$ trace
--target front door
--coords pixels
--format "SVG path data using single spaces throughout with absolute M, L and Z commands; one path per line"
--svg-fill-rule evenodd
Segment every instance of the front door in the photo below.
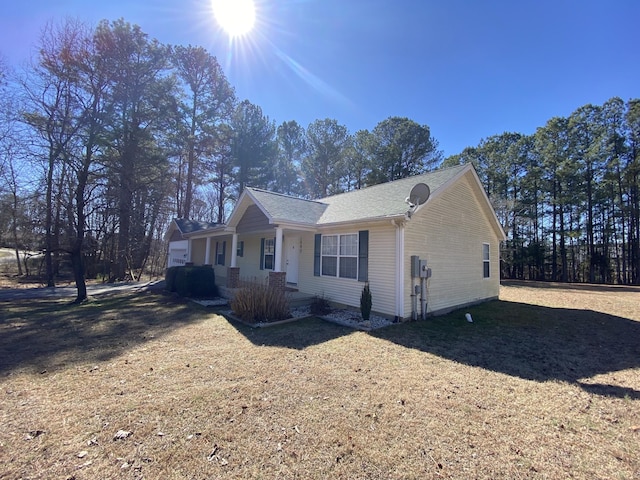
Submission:
M 292 284 L 298 284 L 299 253 L 300 245 L 300 236 L 286 236 L 284 241 L 285 255 L 285 262 L 286 282 Z

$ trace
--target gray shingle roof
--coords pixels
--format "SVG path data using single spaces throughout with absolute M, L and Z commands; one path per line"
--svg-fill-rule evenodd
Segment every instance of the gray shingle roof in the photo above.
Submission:
M 204 222 L 186 219 L 178 218 L 173 220 L 174 221 L 182 234 L 188 234 L 207 229 L 212 228 L 220 224 L 213 222 Z
M 327 197 L 314 201 L 302 199 L 255 188 L 247 187 L 250 193 L 271 218 L 274 222 L 292 222 L 313 225 L 317 225 L 376 219 L 403 215 L 409 210 L 405 200 L 414 185 L 418 183 L 426 183 L 429 187 L 432 195 L 447 182 L 452 179 L 467 167 L 463 165 L 434 171 L 428 173 Z
M 307 200 L 299 198 L 255 188 L 247 187 L 251 194 L 273 220 L 309 224 L 316 224 L 328 206 L 318 201 Z
M 406 214 L 408 206 L 405 200 L 409 195 L 413 186 L 420 182 L 428 185 L 432 195 L 442 186 L 461 172 L 466 166 L 457 166 L 385 183 L 324 198 L 318 201 L 329 205 L 317 224 L 326 224 L 396 216 Z

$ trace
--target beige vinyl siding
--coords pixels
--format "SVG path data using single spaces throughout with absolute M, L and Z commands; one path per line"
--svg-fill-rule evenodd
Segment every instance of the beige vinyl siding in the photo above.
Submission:
M 231 257 L 232 236 L 228 235 L 211 238 L 210 253 L 210 257 L 209 262 L 212 266 L 215 272 L 216 284 L 221 285 L 226 285 L 227 270 L 230 265 Z M 222 249 L 222 245 L 226 240 L 225 259 L 224 265 L 216 265 L 216 242 L 218 242 L 219 248 Z
M 411 315 L 411 300 L 410 255 L 419 255 L 422 259 L 426 259 L 433 275 L 428 281 L 428 300 L 427 313 L 446 310 L 459 306 L 497 297 L 499 293 L 499 239 L 489 220 L 491 212 L 486 209 L 482 194 L 472 176 L 468 173 L 438 197 L 431 200 L 408 222 L 405 233 L 405 315 Z M 483 243 L 490 244 L 490 278 L 483 278 Z
M 372 311 L 391 316 L 395 315 L 395 228 L 390 225 L 386 227 L 360 225 L 356 228 L 346 229 L 334 229 L 323 231 L 325 235 L 356 233 L 361 230 L 369 230 L 368 277 L 373 300 Z M 300 259 L 298 288 L 302 292 L 325 297 L 330 301 L 359 308 L 360 304 L 360 296 L 365 284 L 356 280 L 333 277 L 314 276 L 314 233 L 303 233 L 301 238 L 302 244 Z
M 205 264 L 206 244 L 207 238 L 199 238 L 191 240 L 191 250 L 190 261 L 195 265 L 201 265 Z
M 240 269 L 240 278 L 243 280 L 250 280 L 265 281 L 268 277 L 269 270 L 260 270 L 260 241 L 263 236 L 251 236 L 239 235 L 237 242 L 244 241 L 244 249 L 242 257 L 237 257 L 237 265 Z M 272 237 L 276 235 L 271 235 Z

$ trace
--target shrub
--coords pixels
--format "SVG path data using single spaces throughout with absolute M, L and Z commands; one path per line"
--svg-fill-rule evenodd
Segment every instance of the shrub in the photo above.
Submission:
M 363 289 L 360 300 L 361 313 L 363 321 L 369 321 L 372 305 L 372 296 L 369 288 L 369 284 L 367 282 Z
M 325 315 L 331 312 L 331 308 L 328 300 L 323 296 L 315 296 L 312 300 L 310 307 L 310 313 L 314 315 Z
M 171 267 L 167 268 L 165 276 L 165 289 L 169 292 L 176 292 L 175 281 L 177 273 L 179 267 Z
M 233 311 L 236 316 L 245 321 L 253 323 L 283 320 L 291 317 L 289 306 L 284 291 L 270 287 L 266 284 L 257 282 L 244 282 L 240 289 L 236 292 L 230 304 Z
M 197 297 L 218 297 L 218 288 L 215 283 L 215 273 L 212 267 L 201 267 L 191 267 L 188 271 L 188 282 L 187 280 L 189 296 Z
M 175 291 L 178 295 L 183 297 L 188 295 L 188 269 L 193 267 L 182 266 L 178 267 L 175 275 L 174 284 Z
M 177 292 L 180 296 L 203 297 L 213 297 L 218 296 L 218 289 L 215 283 L 215 272 L 211 267 L 201 266 L 180 266 L 168 268 L 165 277 L 166 284 L 165 289 L 170 292 Z

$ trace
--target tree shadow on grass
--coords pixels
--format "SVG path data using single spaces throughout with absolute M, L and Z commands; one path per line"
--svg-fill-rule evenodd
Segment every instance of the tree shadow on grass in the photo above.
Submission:
M 90 363 L 108 360 L 121 354 L 127 349 L 152 339 L 165 335 L 182 326 L 202 320 L 202 310 L 176 302 L 173 298 L 159 293 L 140 292 L 127 294 L 104 294 L 85 304 L 72 306 L 68 300 L 26 300 L 1 303 L 0 324 L 0 375 L 22 368 L 51 372 L 68 365 Z
M 282 347 L 291 349 L 302 350 L 308 347 L 320 344 L 354 333 L 354 329 L 330 323 L 314 317 L 305 318 L 286 323 L 256 328 L 238 321 L 227 315 L 221 314 L 237 331 L 255 345 L 260 346 Z
M 545 307 L 507 301 L 492 301 L 475 307 L 419 322 L 373 331 L 370 335 L 407 347 L 430 353 L 458 362 L 534 381 L 558 380 L 575 384 L 592 393 L 615 397 L 640 399 L 640 385 L 623 386 L 593 383 L 588 379 L 596 375 L 640 367 L 640 322 L 593 311 Z M 472 313 L 473 323 L 467 323 L 464 312 Z

